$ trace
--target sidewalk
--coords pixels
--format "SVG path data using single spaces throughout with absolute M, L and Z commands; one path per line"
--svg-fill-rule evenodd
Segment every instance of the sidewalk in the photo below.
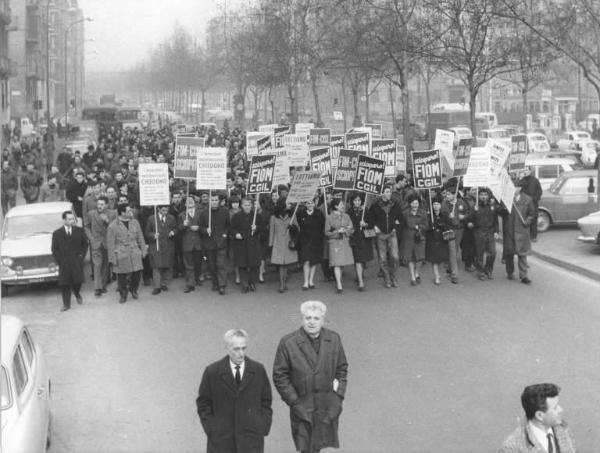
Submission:
M 532 256 L 595 280 L 600 281 L 600 245 L 580 243 L 577 239 L 580 233 L 580 229 L 572 227 L 555 227 L 544 233 L 538 234 L 538 241 L 532 244 Z

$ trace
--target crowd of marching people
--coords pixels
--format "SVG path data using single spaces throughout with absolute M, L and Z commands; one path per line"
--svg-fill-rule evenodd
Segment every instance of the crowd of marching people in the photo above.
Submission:
M 426 262 L 432 265 L 433 284 L 439 285 L 446 279 L 456 285 L 462 273 L 474 273 L 479 280 L 493 279 L 498 235 L 503 234 L 503 261 L 508 279 L 514 278 L 514 256 L 518 256 L 518 276 L 521 282 L 529 284 L 527 257 L 536 231 L 536 202 L 541 192 L 538 183 L 530 173 L 515 181 L 516 191 L 514 203 L 509 207 L 495 200 L 488 188 L 465 188 L 457 178 L 445 179 L 443 188 L 432 191 L 418 191 L 413 188 L 410 170 L 387 182 L 381 196 L 365 198 L 364 193 L 321 191 L 312 200 L 297 206 L 285 202 L 290 186 L 282 185 L 256 199 L 245 194 L 248 163 L 245 152 L 245 132 L 225 125 L 224 129 L 198 129 L 208 146 L 225 147 L 228 154 L 228 190 L 220 192 L 197 191 L 193 182 L 170 178 L 171 204 L 154 208 L 139 205 L 138 164 L 144 162 L 172 162 L 176 137 L 169 127 L 156 130 L 102 130 L 97 145 L 90 144 L 85 155 L 64 149 L 55 156 L 53 136 L 49 134 L 30 142 L 13 137 L 2 157 L 2 213 L 16 204 L 16 192 L 21 190 L 26 203 L 66 200 L 72 203 L 74 216 L 82 219 L 92 261 L 95 296 L 101 297 L 112 280 L 117 280 L 121 303 L 130 295 L 137 299 L 139 284 L 152 285 L 154 295 L 169 291 L 172 279 L 182 277 L 184 282 L 179 290 L 189 293 L 206 283 L 217 293 L 224 295 L 229 282 L 236 282 L 242 293 L 255 292 L 271 265 L 276 267 L 281 294 L 294 284 L 307 291 L 316 288 L 317 267 L 340 294 L 351 280 L 359 292 L 365 289 L 365 268 L 375 265 L 384 288 L 398 287 L 402 279 L 414 287 L 423 284 L 422 265 Z M 290 273 L 302 274 L 298 282 L 290 283 Z M 402 266 L 408 268 L 408 278 L 400 276 Z

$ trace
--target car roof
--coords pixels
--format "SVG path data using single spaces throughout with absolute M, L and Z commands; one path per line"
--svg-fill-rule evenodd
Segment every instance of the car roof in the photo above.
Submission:
M 529 154 L 526 158 L 525 164 L 528 165 L 551 164 L 567 164 L 572 165 L 573 161 L 567 158 L 559 157 L 537 156 L 533 154 Z
M 19 337 L 18 338 L 19 333 L 24 326 L 24 323 L 18 317 L 2 314 L 0 323 L 1 337 L 1 353 L 2 361 L 6 363 L 12 355 Z
M 62 214 L 62 212 L 73 209 L 70 202 L 45 202 L 43 203 L 25 204 L 16 206 L 8 211 L 6 218 L 37 214 L 42 214 L 55 213 Z
M 567 171 L 563 173 L 563 176 L 567 178 L 582 177 L 594 177 L 598 175 L 598 171 L 596 170 L 575 170 L 571 171 Z

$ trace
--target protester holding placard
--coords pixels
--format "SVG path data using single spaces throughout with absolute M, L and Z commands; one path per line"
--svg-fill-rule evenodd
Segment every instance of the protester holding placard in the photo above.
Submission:
M 224 207 L 220 206 L 219 194 L 212 193 L 210 201 L 210 210 L 205 210 L 200 213 L 199 222 L 199 229 L 202 245 L 202 249 L 207 257 L 208 269 L 211 277 L 212 287 L 212 291 L 218 291 L 220 295 L 224 295 L 225 291 L 227 272 L 226 266 L 227 244 L 227 238 L 229 233 L 230 223 L 229 211 Z
M 452 233 L 446 233 L 449 238 L 447 241 L 448 249 L 448 263 L 451 282 L 457 285 L 458 281 L 458 257 L 463 239 L 466 220 L 469 214 L 469 206 L 465 200 L 457 198 L 458 188 L 450 185 L 446 188 L 445 195 L 445 199 L 442 203 L 442 211 L 446 213 L 451 223 L 451 227 Z
M 499 230 L 498 223 L 498 214 L 495 204 L 491 198 L 490 192 L 486 187 L 479 189 L 479 197 L 478 202 L 473 209 L 469 221 L 472 226 L 474 235 L 476 251 L 476 264 L 479 280 L 493 279 L 492 275 L 495 259 L 495 254 L 496 247 L 495 240 Z
M 354 193 L 350 198 L 352 205 L 348 212 L 353 225 L 354 231 L 350 239 L 350 243 L 352 250 L 355 265 L 358 289 L 360 291 L 364 291 L 364 270 L 367 262 L 373 260 L 373 247 L 372 238 L 375 232 L 372 229 L 372 221 L 370 211 L 365 211 L 363 204 L 363 196 L 359 193 Z
M 279 279 L 279 292 L 282 293 L 287 290 L 288 265 L 299 262 L 295 244 L 291 248 L 292 240 L 290 232 L 291 220 L 292 212 L 291 207 L 284 198 L 280 198 L 276 204 L 273 214 L 270 219 L 269 236 L 268 244 L 272 248 L 271 263 L 278 267 Z
M 185 287 L 184 292 L 188 293 L 195 290 L 196 285 L 201 286 L 200 276 L 202 267 L 202 246 L 199 232 L 200 226 L 200 211 L 196 206 L 194 198 L 190 196 L 186 200 L 186 210 L 179 214 L 179 229 L 181 233 L 183 261 L 185 272 Z
M 429 225 L 427 213 L 421 206 L 420 197 L 416 193 L 409 196 L 408 201 L 409 207 L 405 214 L 404 218 L 405 222 L 402 230 L 401 247 L 400 255 L 402 260 L 408 264 L 410 276 L 411 285 L 414 286 L 421 283 L 420 270 L 422 262 L 425 260 L 425 234 Z
M 328 239 L 329 261 L 330 266 L 333 267 L 336 284 L 337 293 L 341 295 L 343 291 L 342 282 L 342 269 L 344 266 L 354 264 L 353 254 L 349 243 L 349 239 L 355 230 L 348 214 L 344 212 L 345 207 L 343 201 L 338 198 L 334 198 L 331 202 L 331 213 L 327 216 L 325 224 L 325 234 Z
M 323 259 L 325 216 L 321 211 L 315 208 L 315 201 L 312 199 L 305 202 L 305 209 L 299 209 L 295 219 L 295 223 L 299 230 L 297 240 L 299 260 L 302 263 L 304 280 L 302 290 L 313 289 L 315 288 L 314 280 L 317 264 L 321 263 Z
M 242 293 L 248 293 L 248 291 L 255 291 L 261 257 L 260 234 L 265 227 L 259 217 L 255 215 L 252 206 L 252 201 L 247 198 L 243 198 L 241 205 L 241 211 L 234 215 L 231 220 L 231 235 L 233 239 L 233 251 L 234 263 L 240 270 L 240 277 L 242 285 Z
M 449 252 L 447 240 L 444 237 L 444 233 L 452 229 L 452 223 L 447 213 L 442 210 L 442 206 L 443 196 L 437 195 L 431 199 L 432 212 L 429 218 L 429 227 L 425 237 L 426 251 L 425 255 L 428 262 L 431 263 L 434 275 L 434 282 L 437 286 L 441 283 L 440 264 L 448 262 Z
M 149 217 L 148 221 L 145 228 L 145 236 L 149 246 L 150 265 L 152 269 L 153 289 L 152 294 L 156 295 L 168 290 L 167 284 L 172 273 L 175 252 L 174 237 L 177 230 L 177 222 L 173 216 L 168 214 L 169 206 L 158 206 L 158 216 L 153 215 Z

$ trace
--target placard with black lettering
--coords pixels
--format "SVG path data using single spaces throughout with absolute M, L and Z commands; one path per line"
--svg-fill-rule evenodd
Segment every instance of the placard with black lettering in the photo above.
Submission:
M 525 161 L 527 154 L 527 136 L 523 134 L 518 135 L 513 135 L 511 138 L 511 146 L 512 144 L 511 152 L 509 158 L 509 171 L 512 172 L 517 171 L 524 170 L 525 166 Z
M 349 132 L 345 134 L 345 149 L 352 149 L 361 150 L 368 154 L 370 152 L 371 142 L 371 136 L 370 131 Z
M 414 188 L 419 189 L 430 189 L 440 187 L 442 186 L 442 179 L 441 162 L 439 150 L 431 150 L 419 151 L 413 150 L 412 155 Z
M 310 130 L 309 139 L 309 147 L 319 147 L 326 146 L 330 145 L 331 135 L 331 129 L 327 128 L 314 128 Z
M 354 190 L 354 181 L 356 174 L 356 170 L 358 166 L 358 159 L 360 155 L 365 155 L 364 151 L 354 150 L 350 150 L 344 148 L 340 150 L 338 158 L 338 164 L 335 175 L 334 188 L 340 190 Z
M 320 187 L 327 187 L 333 185 L 332 176 L 331 155 L 329 146 L 325 147 L 315 148 L 309 151 L 310 157 L 310 166 L 311 170 L 320 172 L 321 176 L 321 180 Z
M 331 149 L 332 167 L 335 168 L 338 166 L 338 162 L 339 154 L 340 150 L 344 147 L 344 135 L 331 135 L 331 139 L 330 144 Z
M 276 148 L 283 148 L 284 146 L 284 136 L 290 133 L 291 126 L 290 128 L 289 124 L 288 126 L 279 126 L 275 128 L 273 133 L 274 141 L 273 147 Z
M 453 172 L 453 176 L 457 177 L 465 175 L 469 164 L 472 142 L 472 138 L 467 138 L 465 139 L 461 139 L 459 140 L 455 155 Z
M 176 138 L 176 142 L 174 150 L 174 163 L 173 174 L 174 178 L 189 179 L 196 179 L 196 157 L 199 149 L 204 147 L 205 143 L 205 139 L 202 137 L 186 137 L 179 134 Z
M 370 156 L 382 160 L 386 163 L 385 176 L 388 177 L 396 177 L 396 139 L 374 139 L 371 143 L 371 151 Z
M 371 194 L 379 195 L 382 193 L 384 184 L 385 161 L 364 155 L 359 155 L 358 160 L 358 165 L 356 170 L 356 174 L 354 182 L 354 189 L 360 191 Z
M 253 156 L 251 160 L 248 181 L 246 194 L 251 194 L 268 193 L 272 191 L 276 159 L 276 155 L 262 155 L 258 156 Z

